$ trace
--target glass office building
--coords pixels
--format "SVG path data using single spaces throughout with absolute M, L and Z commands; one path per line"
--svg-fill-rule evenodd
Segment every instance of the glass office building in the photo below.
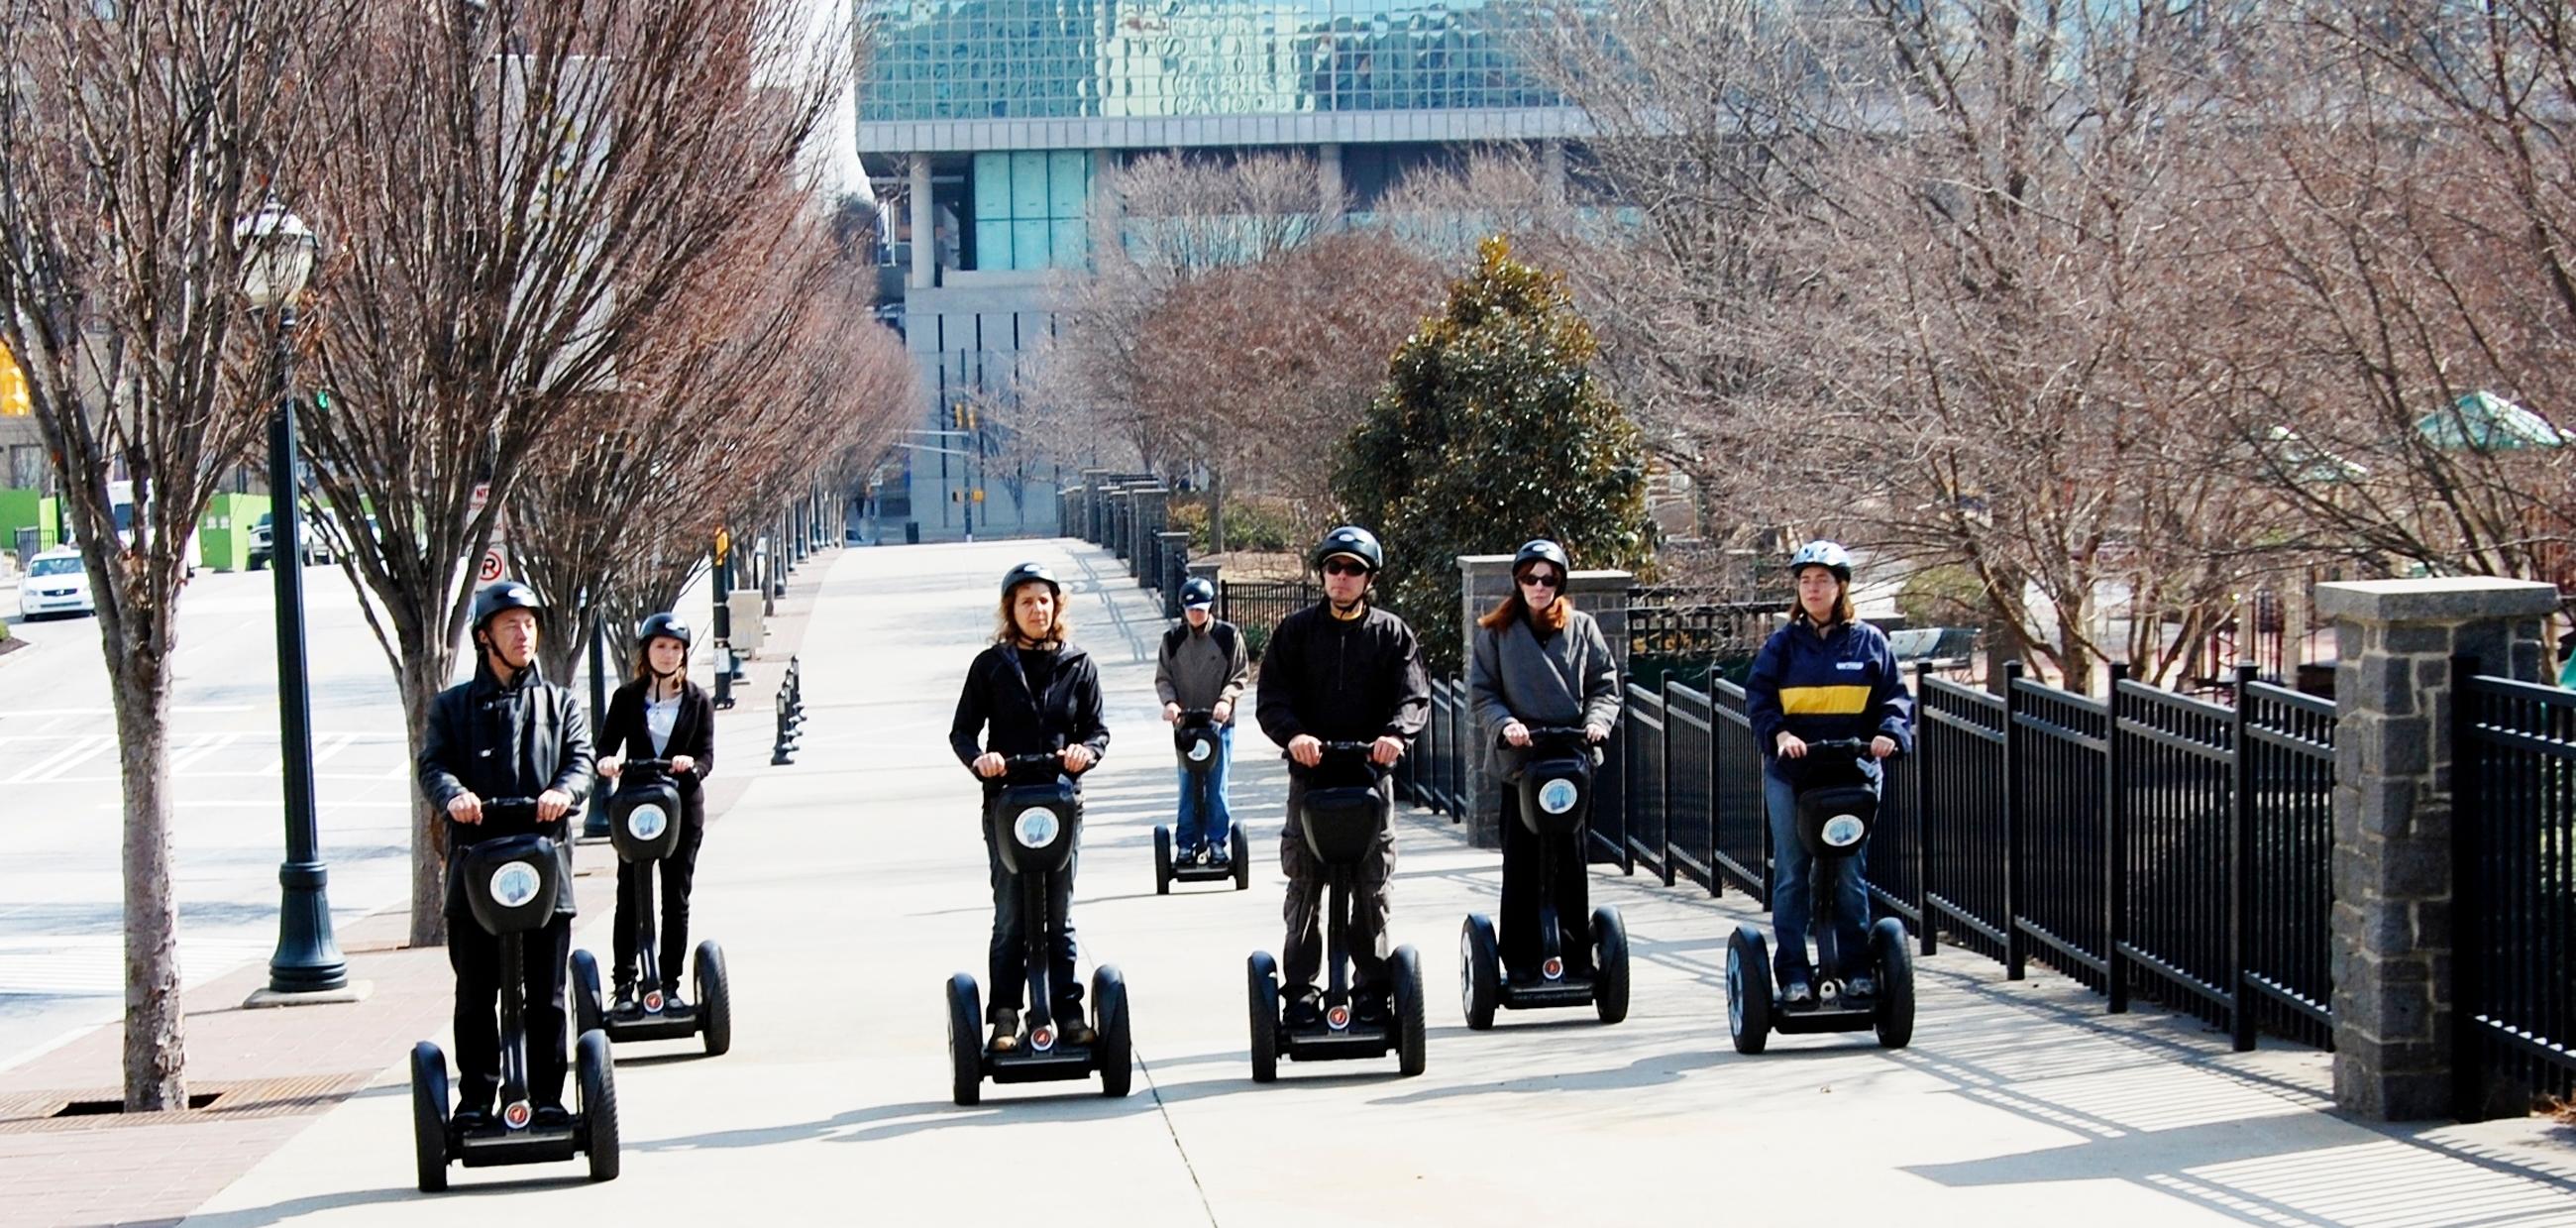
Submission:
M 1049 327 L 1046 282 L 1053 270 L 1079 270 L 1087 261 L 1094 184 L 1128 157 L 1168 150 L 1276 150 L 1311 155 L 1328 184 L 1361 211 L 1413 167 L 1447 161 L 1467 146 L 1515 141 L 1555 154 L 1580 122 L 1517 51 L 1541 11 L 1526 0 L 853 0 L 868 36 L 856 106 L 858 150 L 894 236 L 888 290 L 901 296 L 899 319 L 923 373 L 931 429 L 956 429 L 955 404 L 1003 396 Z M 910 522 L 925 539 L 962 535 L 970 506 L 978 532 L 1053 532 L 1053 485 L 1021 471 L 1007 487 L 970 472 L 970 460 L 921 448 L 878 506 L 881 526 L 900 534 Z

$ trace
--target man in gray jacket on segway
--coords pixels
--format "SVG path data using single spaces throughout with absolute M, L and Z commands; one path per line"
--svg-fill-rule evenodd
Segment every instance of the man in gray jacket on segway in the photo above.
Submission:
M 458 854 L 464 847 L 489 839 L 535 832 L 556 839 L 560 884 L 553 923 L 523 936 L 531 1095 L 539 1126 L 569 1121 L 561 1102 L 566 1067 L 565 980 L 574 910 L 571 841 L 565 820 L 589 791 L 594 756 L 582 706 L 571 690 L 545 682 L 535 663 L 543 601 L 526 584 L 504 581 L 478 591 L 472 607 L 471 632 L 477 656 L 475 677 L 434 698 L 416 774 L 424 796 L 445 817 L 448 947 L 457 985 L 453 1021 L 460 1078 L 456 1120 L 468 1130 L 489 1118 L 502 1079 L 498 1012 L 502 965 L 500 940 L 482 929 L 468 908 Z M 535 797 L 535 819 L 486 816 L 485 799 Z
M 1315 983 L 1322 966 L 1321 915 L 1326 876 L 1306 846 L 1301 820 L 1306 772 L 1321 763 L 1325 741 L 1371 741 L 1370 762 L 1391 769 L 1427 721 L 1431 690 L 1416 635 L 1401 618 L 1368 602 L 1369 589 L 1385 562 L 1382 546 L 1371 532 L 1347 525 L 1325 535 L 1310 556 L 1323 575 L 1325 600 L 1284 618 L 1267 641 L 1257 684 L 1256 716 L 1265 733 L 1286 749 L 1293 763 L 1280 861 L 1287 879 L 1283 978 L 1289 1028 L 1314 1027 L 1321 1019 L 1321 996 Z M 1396 858 L 1391 775 L 1381 775 L 1375 787 L 1388 795 L 1389 822 L 1360 870 L 1353 897 L 1355 1008 L 1364 1021 L 1380 1025 L 1389 1019 L 1387 886 Z

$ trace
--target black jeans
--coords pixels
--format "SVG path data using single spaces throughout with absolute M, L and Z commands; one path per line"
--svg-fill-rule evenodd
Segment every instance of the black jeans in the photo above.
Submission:
M 502 987 L 501 939 L 483 930 L 469 914 L 450 915 L 448 948 L 457 983 L 453 1024 L 460 1075 L 459 1107 L 490 1111 L 501 1081 L 499 998 Z M 522 934 L 530 1099 L 534 1107 L 561 1107 L 566 1066 L 566 975 L 570 946 L 570 914 L 558 914 L 548 925 Z
M 683 984 L 684 960 L 688 950 L 689 899 L 695 863 L 704 836 L 703 824 L 686 824 L 674 854 L 658 862 L 659 929 L 658 933 L 660 985 L 667 994 Z M 640 901 L 649 869 L 646 864 L 621 862 L 618 867 L 618 894 L 613 936 L 615 960 L 613 983 L 620 990 L 639 983 L 638 939 L 641 921 Z
M 1519 789 L 1515 782 L 1501 786 L 1502 868 L 1500 908 L 1500 953 L 1506 969 L 1516 976 L 1537 976 L 1542 959 L 1541 908 L 1551 890 L 1556 904 L 1561 954 L 1570 972 L 1584 973 L 1592 964 L 1585 832 L 1555 839 L 1553 883 L 1542 874 L 1542 847 L 1548 840 L 1529 830 L 1520 818 Z
M 1028 925 L 1043 923 L 1042 919 L 1024 915 L 1022 882 L 1005 868 L 999 856 L 992 824 L 987 822 L 984 830 L 995 913 L 988 953 L 988 972 L 992 990 L 991 1008 L 1021 1009 L 1026 999 Z M 1053 876 L 1049 907 L 1062 924 L 1050 944 L 1047 974 L 1050 985 L 1050 1006 L 1058 1023 L 1078 1018 L 1084 991 L 1076 975 L 1077 938 L 1070 917 L 1070 903 L 1080 855 L 1078 846 L 1069 853 L 1065 866 Z

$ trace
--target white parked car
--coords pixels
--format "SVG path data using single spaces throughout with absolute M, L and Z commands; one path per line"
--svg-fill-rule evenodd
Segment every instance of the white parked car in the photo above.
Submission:
M 71 547 L 58 547 L 37 554 L 30 560 L 20 581 L 20 614 L 29 619 L 54 614 L 95 614 L 95 609 L 87 575 L 80 551 Z

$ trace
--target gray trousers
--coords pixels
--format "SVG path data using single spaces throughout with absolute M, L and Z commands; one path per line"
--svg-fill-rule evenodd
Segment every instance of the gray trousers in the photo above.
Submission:
M 1287 800 L 1287 818 L 1280 849 L 1280 866 L 1288 881 L 1283 910 L 1286 932 L 1283 944 L 1285 995 L 1292 1000 L 1317 984 L 1323 969 L 1327 870 L 1306 845 L 1302 824 L 1304 781 L 1292 775 Z M 1358 867 L 1351 892 L 1347 934 L 1353 966 L 1352 987 L 1384 987 L 1387 961 L 1390 956 L 1388 884 L 1397 858 L 1390 804 L 1387 823 Z M 1392 779 L 1379 781 L 1377 788 L 1392 802 Z

